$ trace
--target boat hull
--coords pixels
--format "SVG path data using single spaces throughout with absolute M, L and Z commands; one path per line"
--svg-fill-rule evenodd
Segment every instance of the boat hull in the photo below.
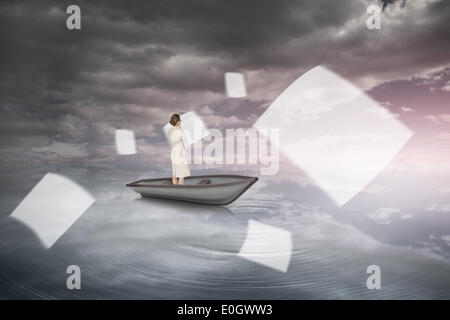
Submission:
M 185 178 L 186 184 L 182 185 L 177 185 L 167 184 L 170 178 L 142 180 L 128 184 L 135 192 L 140 193 L 143 197 L 175 200 L 206 204 L 219 205 L 223 205 L 230 204 L 238 198 L 256 182 L 258 178 L 254 177 L 222 175 L 194 176 Z M 204 184 L 195 184 L 196 181 L 204 181 L 206 180 L 212 183 Z

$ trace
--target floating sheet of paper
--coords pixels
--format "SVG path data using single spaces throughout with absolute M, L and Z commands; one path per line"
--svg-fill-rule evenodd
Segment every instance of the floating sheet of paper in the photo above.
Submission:
M 85 190 L 77 184 L 64 176 L 48 172 L 22 201 L 13 212 L 11 216 L 28 226 L 38 237 L 47 249 L 51 247 L 70 227 L 96 200 Z
M 189 145 L 196 142 L 201 140 L 206 137 L 210 135 L 210 134 L 201 117 L 197 115 L 194 111 L 190 111 L 181 115 L 180 116 L 182 120 L 182 124 L 181 125 L 184 131 L 187 141 Z M 172 126 L 169 122 L 162 128 L 167 138 L 168 131 Z
M 246 239 L 238 255 L 246 259 L 269 267 L 283 272 L 287 271 L 290 262 L 292 251 L 292 237 L 290 232 L 281 228 L 275 227 L 253 220 L 249 220 L 249 224 Z
M 374 177 L 380 173 L 412 136 L 412 132 L 394 117 L 391 113 L 347 81 L 323 67 L 319 66 L 307 72 L 290 85 L 270 106 L 254 125 L 263 135 L 266 129 L 279 129 L 279 141 L 271 141 L 295 164 L 302 169 L 340 206 L 344 204 L 364 188 Z
M 121 129 L 119 129 L 115 131 L 115 138 L 117 154 L 118 153 L 123 155 L 136 154 L 136 145 L 134 132 L 129 130 Z
M 246 96 L 246 89 L 245 82 L 243 74 L 239 73 L 225 73 L 225 84 L 226 90 L 228 97 L 235 98 L 247 97 Z

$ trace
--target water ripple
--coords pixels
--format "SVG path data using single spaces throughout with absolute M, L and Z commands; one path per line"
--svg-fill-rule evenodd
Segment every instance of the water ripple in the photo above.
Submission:
M 161 299 L 324 299 L 391 299 L 450 298 L 449 262 L 422 255 L 411 250 L 384 245 L 363 234 L 353 227 L 338 222 L 309 205 L 281 199 L 251 199 L 245 198 L 227 207 L 206 206 L 165 201 L 141 199 L 132 201 L 121 199 L 95 205 L 48 251 L 41 247 L 24 245 L 33 243 L 34 235 L 23 226 L 6 222 L 0 223 L 2 247 L 9 249 L 1 253 L 0 280 L 3 296 L 39 299 L 65 298 L 96 299 L 114 298 Z M 293 247 L 289 268 L 286 273 L 243 259 L 237 255 L 246 237 L 249 219 L 286 229 L 292 233 Z M 66 275 L 65 268 L 70 264 L 78 264 L 82 271 L 82 291 L 70 291 L 65 288 Z M 367 277 L 366 269 L 371 263 L 382 266 L 383 278 L 382 290 L 368 290 L 365 285 Z M 22 246 L 14 242 L 18 228 L 21 232 Z

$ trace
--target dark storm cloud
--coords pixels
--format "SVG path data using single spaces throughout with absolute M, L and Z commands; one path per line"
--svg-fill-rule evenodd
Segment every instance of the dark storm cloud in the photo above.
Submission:
M 401 6 L 402 8 L 405 7 L 406 3 L 407 0 L 379 0 L 379 1 L 382 5 L 382 10 L 384 11 L 386 8 L 388 6 L 401 1 Z
M 379 1 L 382 5 L 382 9 L 385 10 L 385 8 L 389 5 L 393 4 L 399 0 L 379 0 Z
M 54 1 L 34 3 L 12 2 L 2 10 L 2 22 L 9 27 L 2 29 L 2 41 L 7 50 L 2 52 L 3 70 L 15 74 L 17 80 L 22 80 L 31 74 L 40 74 L 35 80 L 43 81 L 43 89 L 66 90 L 75 84 L 82 85 L 90 81 L 97 86 L 101 85 L 96 78 L 88 76 L 98 71 L 127 72 L 133 75 L 132 79 L 121 79 L 116 83 L 120 88 L 157 86 L 172 89 L 223 90 L 223 72 L 230 68 L 260 68 L 267 65 L 286 64 L 281 60 L 270 57 L 272 52 L 276 53 L 277 47 L 286 44 L 290 39 L 312 33 L 314 29 L 342 25 L 350 16 L 350 3 L 334 7 L 332 11 L 322 9 L 328 2 L 256 1 L 143 1 L 130 3 L 126 1 L 79 1 L 83 16 L 83 30 L 79 32 L 68 32 L 65 28 L 65 4 Z M 191 65 L 198 69 L 199 77 L 192 78 L 191 72 L 182 72 Z M 183 53 L 192 58 L 182 61 Z M 163 64 L 173 56 L 172 64 Z M 211 72 L 211 68 L 217 68 L 220 72 Z M 216 58 L 210 65 L 208 58 Z
M 97 77 L 89 77 L 97 71 L 124 72 L 133 75 L 126 79 L 102 79 L 104 83 L 121 88 L 156 86 L 171 89 L 223 91 L 223 72 L 229 69 L 256 69 L 276 66 L 287 68 L 300 65 L 312 64 L 323 61 L 327 54 L 320 37 L 335 45 L 340 51 L 354 45 L 364 45 L 364 27 L 358 34 L 351 34 L 337 43 L 333 33 L 319 34 L 312 42 L 307 38 L 321 30 L 343 27 L 346 23 L 364 10 L 364 2 L 346 1 L 337 5 L 332 1 L 157 1 L 136 1 L 131 3 L 124 1 L 79 1 L 83 16 L 83 32 L 69 32 L 64 28 L 65 6 L 62 2 L 51 1 L 35 3 L 13 2 L 2 11 L 3 24 L 14 28 L 4 28 L 2 37 L 9 49 L 2 53 L 2 61 L 7 62 L 12 55 L 17 58 L 5 67 L 16 72 L 37 73 L 46 80 L 45 84 L 54 89 L 60 88 L 65 91 L 75 84 L 100 85 Z M 310 47 L 290 46 L 289 41 L 303 38 Z M 188 59 L 182 60 L 178 55 L 196 56 L 197 64 Z M 198 70 L 196 77 L 192 77 L 192 70 Z M 172 64 L 163 64 L 172 57 Z M 171 67 L 181 71 L 174 73 Z M 191 65 L 192 69 L 184 70 Z M 214 67 L 217 71 L 211 72 Z
M 234 119 L 233 126 L 252 122 L 268 103 L 303 72 L 318 64 L 326 64 L 347 78 L 377 80 L 411 74 L 448 63 L 449 39 L 448 19 L 450 15 L 448 1 L 437 1 L 420 7 L 420 3 L 411 2 L 403 11 L 409 10 L 410 16 L 401 16 L 393 6 L 383 14 L 383 31 L 370 31 L 365 26 L 367 6 L 378 2 L 353 0 L 343 1 L 320 0 L 226 1 L 76 1 L 82 11 L 82 31 L 68 31 L 65 26 L 66 10 L 71 1 L 2 1 L 0 13 L 0 35 L 2 47 L 0 51 L 0 106 L 3 117 L 1 141 L 7 146 L 12 137 L 42 136 L 44 141 L 111 143 L 115 127 L 133 128 L 139 137 L 158 136 L 170 113 L 195 110 L 215 123 L 225 126 L 227 119 Z M 224 94 L 223 74 L 231 70 L 245 73 L 250 95 L 248 99 L 229 101 Z

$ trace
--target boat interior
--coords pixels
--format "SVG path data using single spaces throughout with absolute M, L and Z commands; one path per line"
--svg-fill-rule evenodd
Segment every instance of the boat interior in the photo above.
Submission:
M 211 179 L 203 179 L 199 181 L 196 183 L 192 183 L 195 184 L 200 185 L 205 184 L 209 184 L 211 183 Z M 169 185 L 173 184 L 172 181 L 173 180 L 167 180 L 163 183 L 161 184 L 165 185 Z
M 228 176 L 222 175 L 224 176 L 194 176 L 186 177 L 184 181 L 184 185 L 204 185 L 221 184 L 225 183 L 234 182 L 251 179 L 251 177 L 237 176 L 231 176 L 233 175 Z M 162 178 L 158 179 L 147 179 L 132 183 L 135 185 L 172 185 L 172 181 L 171 178 Z

